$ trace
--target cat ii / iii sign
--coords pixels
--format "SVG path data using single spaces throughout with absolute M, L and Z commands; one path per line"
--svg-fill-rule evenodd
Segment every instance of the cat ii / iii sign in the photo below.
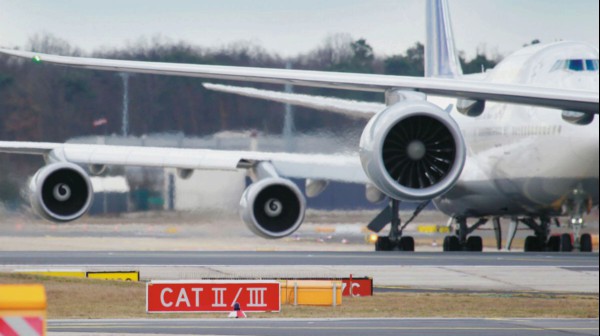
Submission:
M 279 312 L 281 307 L 280 294 L 280 283 L 276 281 L 239 281 L 235 280 L 213 281 L 193 281 L 183 280 L 181 281 L 152 281 L 147 284 L 146 297 L 146 311 L 150 313 L 167 312 L 230 312 L 236 302 L 240 304 L 241 310 L 249 312 Z

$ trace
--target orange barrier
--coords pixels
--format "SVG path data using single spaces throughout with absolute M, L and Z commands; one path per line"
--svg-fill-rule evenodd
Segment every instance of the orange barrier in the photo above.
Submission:
M 47 302 L 45 290 L 43 285 L 0 285 L 0 335 L 46 335 L 46 314 Z

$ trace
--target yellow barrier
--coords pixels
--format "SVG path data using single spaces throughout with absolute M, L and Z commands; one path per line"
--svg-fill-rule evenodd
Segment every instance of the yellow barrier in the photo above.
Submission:
M 21 270 L 15 272 L 20 273 L 38 275 L 56 277 L 67 277 L 86 278 L 86 272 L 77 270 Z
M 87 272 L 87 278 L 95 279 L 110 280 L 131 281 L 135 281 L 135 282 L 139 281 L 139 272 L 136 271 L 132 272 Z
M 57 277 L 65 277 L 88 278 L 95 279 L 110 280 L 133 281 L 138 282 L 140 279 L 139 271 L 108 271 L 88 272 L 76 270 L 18 270 L 17 273 Z
M 45 290 L 42 285 L 0 285 L 0 335 L 46 335 L 46 314 L 47 302 Z
M 336 306 L 342 304 L 342 281 L 336 281 L 302 280 L 281 280 L 281 303 L 284 304 L 306 305 L 327 306 Z
M 430 225 L 418 225 L 417 230 L 421 233 L 431 233 L 429 234 L 436 233 L 448 233 L 450 232 L 450 228 L 446 226 Z
M 320 233 L 334 233 L 336 230 L 336 228 L 334 227 L 318 226 L 315 228 L 315 232 Z

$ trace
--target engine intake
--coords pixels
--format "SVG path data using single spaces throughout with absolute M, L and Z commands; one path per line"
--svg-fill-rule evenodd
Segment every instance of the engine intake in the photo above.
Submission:
M 421 201 L 434 198 L 446 192 L 455 184 L 463 169 L 466 156 L 464 141 L 457 124 L 447 113 L 436 106 L 425 101 L 409 101 L 395 104 L 374 117 L 366 127 L 361 137 L 360 156 L 364 171 L 378 189 L 394 199 L 410 201 Z
M 243 194 L 240 203 L 240 211 L 242 219 L 252 232 L 262 237 L 271 239 L 280 238 L 290 235 L 297 230 L 304 220 L 305 208 L 305 199 L 296 185 L 292 182 L 288 180 L 280 178 L 266 178 L 250 185 Z
M 88 211 L 91 205 L 93 197 L 93 192 L 90 180 L 88 176 L 81 167 L 70 163 L 55 163 L 42 168 L 33 177 L 30 182 L 29 188 L 31 205 L 38 214 L 46 219 L 57 222 L 67 222 L 72 221 L 80 217 Z

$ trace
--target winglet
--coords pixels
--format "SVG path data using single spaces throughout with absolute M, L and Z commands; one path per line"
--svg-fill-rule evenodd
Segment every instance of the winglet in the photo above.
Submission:
M 448 4 L 446 0 L 428 0 L 426 6 L 427 36 L 425 50 L 425 77 L 440 77 L 453 78 L 462 76 L 462 70 L 455 47 Z

